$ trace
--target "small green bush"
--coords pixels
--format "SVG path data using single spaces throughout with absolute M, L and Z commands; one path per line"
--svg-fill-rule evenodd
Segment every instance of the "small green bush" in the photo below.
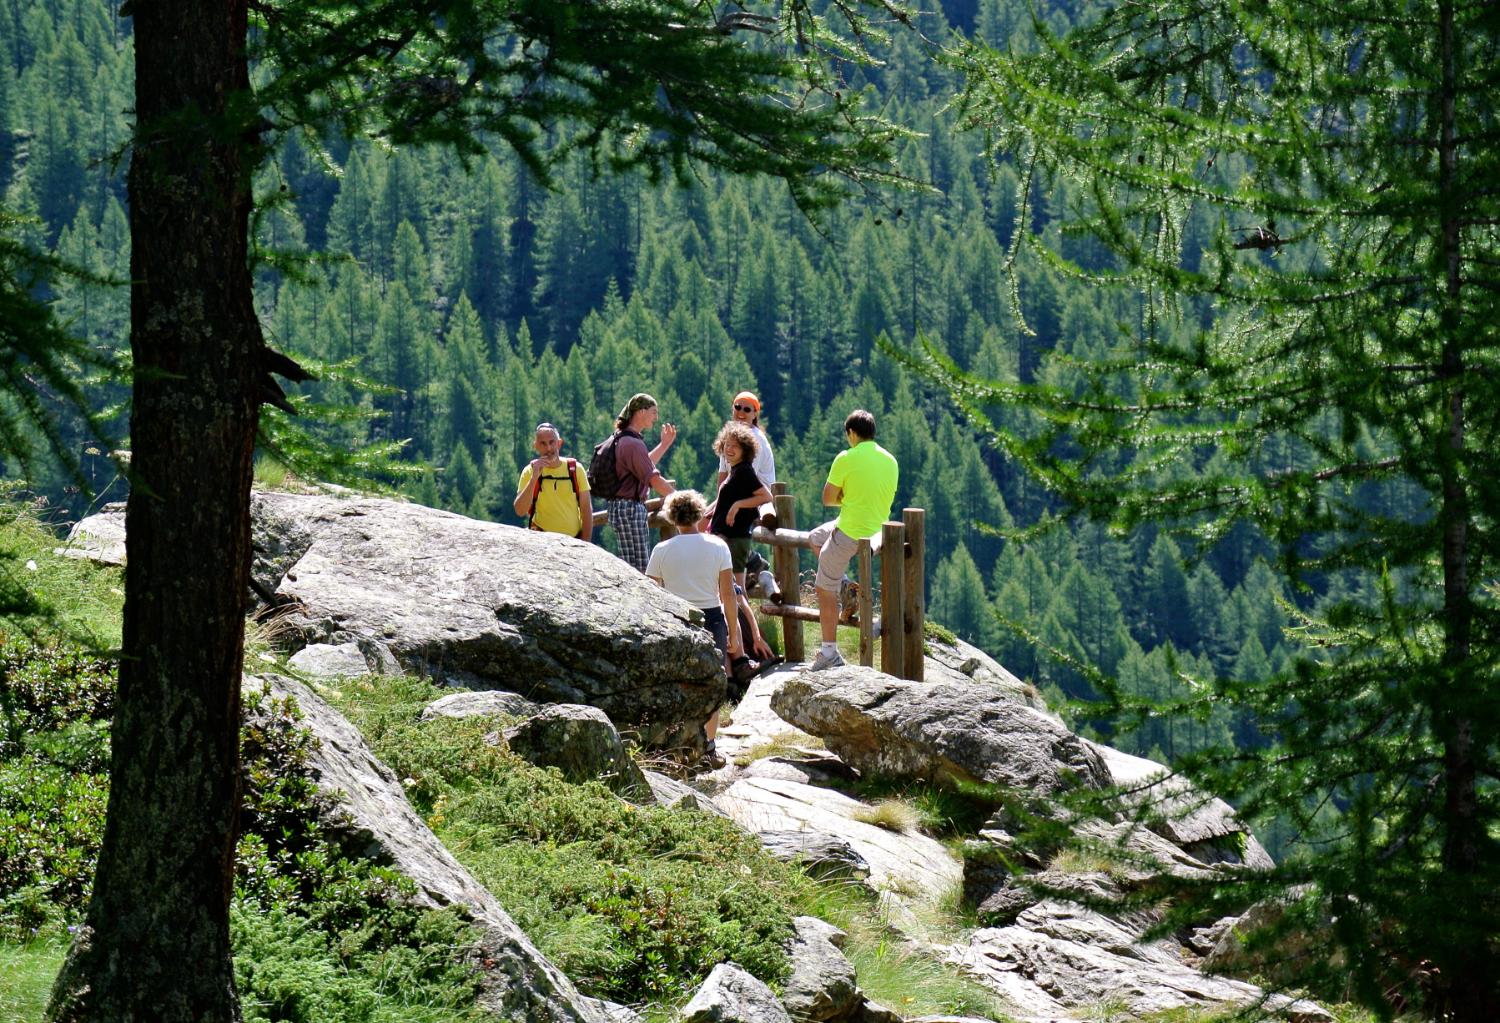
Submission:
M 113 663 L 65 642 L 9 638 L 0 640 L 0 934 L 18 938 L 58 931 L 84 905 L 91 885 L 107 804 L 108 716 L 112 711 L 115 685 Z

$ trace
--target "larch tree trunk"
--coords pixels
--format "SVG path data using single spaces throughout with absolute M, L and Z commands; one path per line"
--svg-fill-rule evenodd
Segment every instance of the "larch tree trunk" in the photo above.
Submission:
M 250 563 L 249 494 L 258 411 L 261 338 L 253 307 L 246 245 L 254 151 L 245 54 L 245 1 L 138 0 L 134 5 L 137 123 L 128 182 L 132 244 L 132 487 L 127 514 L 126 597 L 107 824 L 88 915 L 54 987 L 49 1021 L 225 1021 L 238 1019 L 228 928 L 239 806 L 238 731 L 245 603 Z

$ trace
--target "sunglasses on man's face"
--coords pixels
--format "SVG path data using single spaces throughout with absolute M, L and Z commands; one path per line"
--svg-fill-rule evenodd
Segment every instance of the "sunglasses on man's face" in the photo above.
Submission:
M 755 410 L 752 406 L 737 404 L 733 406 L 735 411 L 748 414 L 752 414 Z

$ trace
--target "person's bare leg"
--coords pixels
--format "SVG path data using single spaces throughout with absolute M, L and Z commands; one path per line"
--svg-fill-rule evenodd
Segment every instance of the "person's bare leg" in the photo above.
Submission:
M 830 591 L 819 588 L 816 591 L 822 642 L 826 644 L 835 643 L 837 638 L 837 629 L 839 609 L 839 599 L 837 591 Z
M 705 724 L 704 728 L 707 740 L 711 743 L 714 741 L 719 723 L 719 710 L 716 709 Z

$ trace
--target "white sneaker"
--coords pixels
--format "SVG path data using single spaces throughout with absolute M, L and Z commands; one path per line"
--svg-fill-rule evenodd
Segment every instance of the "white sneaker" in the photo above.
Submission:
M 819 671 L 840 666 L 844 666 L 846 662 L 840 653 L 836 651 L 830 654 L 820 650 L 811 663 L 808 670 L 813 671 Z

